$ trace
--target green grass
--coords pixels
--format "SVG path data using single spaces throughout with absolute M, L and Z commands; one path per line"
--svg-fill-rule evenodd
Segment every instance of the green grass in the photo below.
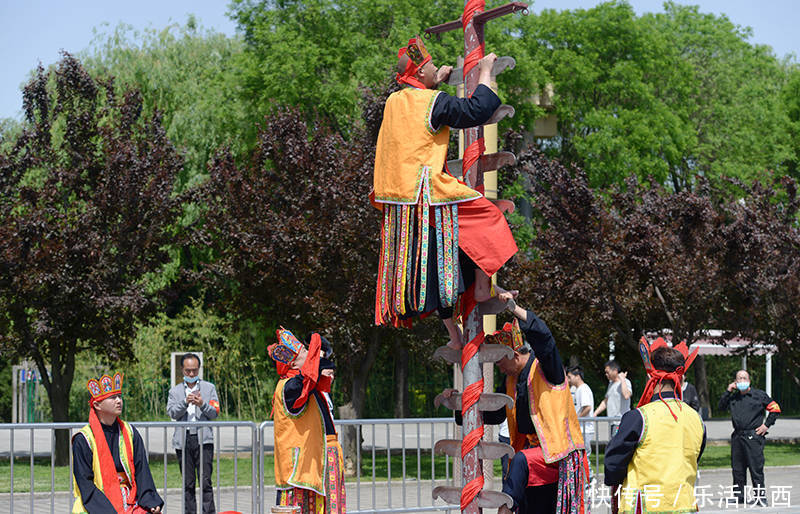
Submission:
M 800 465 L 800 445 L 768 444 L 765 448 L 765 466 Z M 730 464 L 730 445 L 707 446 L 700 462 L 700 469 L 728 468 Z M 34 459 L 34 492 L 49 492 L 51 481 L 50 459 Z M 14 474 L 14 492 L 30 492 L 29 458 L 15 459 Z M 234 486 L 234 458 L 220 457 L 219 466 L 220 486 Z M 389 460 L 385 452 L 376 451 L 374 467 L 376 482 L 386 482 L 389 470 Z M 67 467 L 58 467 L 54 469 L 56 491 L 70 491 L 71 483 Z M 251 460 L 247 458 L 238 458 L 238 484 L 246 486 L 251 483 Z M 368 483 L 372 481 L 373 464 L 371 451 L 362 452 L 361 483 Z M 169 460 L 167 464 L 167 488 L 179 488 L 181 477 L 176 460 Z M 406 451 L 405 472 L 406 479 L 415 479 L 417 475 L 417 453 L 414 449 Z M 10 489 L 10 466 L 8 460 L 1 460 L 0 465 L 0 493 L 8 493 Z M 431 480 L 431 451 L 421 451 L 420 456 L 420 479 Z M 155 458 L 150 466 L 156 487 L 161 490 L 164 484 L 163 460 Z M 403 458 L 401 453 L 394 453 L 391 459 L 391 473 L 393 481 L 402 479 Z M 264 470 L 264 484 L 274 484 L 274 464 L 272 455 L 265 455 Z M 435 479 L 444 479 L 446 471 L 445 457 L 436 455 L 434 462 Z M 499 460 L 494 463 L 495 476 L 500 476 L 501 465 Z M 217 467 L 215 458 L 212 481 L 216 483 Z M 599 456 L 601 471 L 604 460 L 602 451 Z M 592 467 L 596 461 L 593 453 L 589 458 Z M 453 461 L 449 459 L 451 477 Z M 357 477 L 350 477 L 347 481 L 355 481 Z
M 765 466 L 779 466 L 800 465 L 800 445 L 782 444 L 772 444 L 768 442 L 765 447 Z M 706 446 L 700 462 L 700 468 L 730 468 L 730 445 L 722 445 L 720 446 Z

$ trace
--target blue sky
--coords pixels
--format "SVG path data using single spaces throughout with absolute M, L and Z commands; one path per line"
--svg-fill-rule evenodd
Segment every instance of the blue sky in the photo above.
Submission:
M 230 35 L 235 34 L 236 26 L 226 15 L 228 2 L 224 0 L 141 0 L 134 2 L 87 0 L 75 0 L 68 2 L 53 0 L 0 0 L 0 48 L 3 70 L 0 80 L 0 117 L 21 117 L 21 86 L 26 80 L 29 73 L 40 61 L 46 66 L 55 62 L 61 49 L 74 53 L 87 49 L 92 41 L 95 29 L 104 30 L 103 23 L 113 27 L 122 21 L 137 29 L 152 28 L 160 29 L 172 23 L 185 23 L 189 13 L 194 14 L 202 26 Z M 800 51 L 800 17 L 797 0 L 683 0 L 677 3 L 698 4 L 702 12 L 725 14 L 737 25 L 753 27 L 751 42 L 770 45 L 777 56 L 782 57 L 790 53 L 795 54 L 795 62 Z M 566 9 L 591 7 L 598 4 L 600 0 L 539 0 L 532 3 L 536 12 L 545 8 Z M 659 0 L 629 0 L 637 13 L 662 11 L 663 2 Z M 454 13 L 443 13 L 443 21 L 452 19 Z M 491 8 L 503 2 L 490 0 L 486 2 Z

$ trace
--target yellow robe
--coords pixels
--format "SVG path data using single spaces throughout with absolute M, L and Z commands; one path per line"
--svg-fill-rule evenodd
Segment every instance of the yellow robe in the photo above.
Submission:
M 378 136 L 374 172 L 374 203 L 379 204 L 399 204 L 412 205 L 418 202 L 422 188 L 429 188 L 431 206 L 457 203 L 479 198 L 481 194 L 462 183 L 444 170 L 449 138 L 449 127 L 445 126 L 435 130 L 431 124 L 431 117 L 435 100 L 441 92 L 427 89 L 406 88 L 390 95 L 385 105 L 383 122 Z
M 311 396 L 301 411 L 296 415 L 289 412 L 284 400 L 283 390 L 288 379 L 279 380 L 274 396 L 274 426 L 275 452 L 274 459 L 276 489 L 287 489 L 298 487 L 311 490 L 322 496 L 326 496 L 324 481 L 326 466 L 327 443 L 323 418 L 317 401 Z
M 96 487 L 102 492 L 104 488 L 100 466 L 99 454 L 96 450 L 96 442 L 90 425 L 87 424 L 80 429 L 79 433 L 85 436 L 92 454 L 93 481 Z M 130 484 L 135 484 L 135 478 L 131 473 L 128 467 L 129 458 L 127 450 L 128 446 L 133 448 L 133 432 L 131 427 L 127 422 L 123 421 L 126 431 L 120 431 L 119 444 L 119 456 Z M 78 514 L 87 512 L 82 502 L 81 494 L 73 474 L 73 492 L 75 497 L 72 510 L 72 514 Z M 124 438 L 124 433 L 127 433 L 127 446 Z M 119 483 L 114 483 L 111 487 L 119 487 Z M 76 435 L 72 437 L 78 437 L 78 433 Z
M 697 475 L 697 461 L 702 443 L 704 427 L 698 413 L 687 404 L 675 399 L 666 399 L 673 413 L 679 417 L 676 421 L 663 401 L 654 401 L 638 408 L 643 418 L 643 429 L 639 444 L 628 466 L 627 476 L 620 489 L 621 512 L 630 513 L 636 512 L 637 502 L 641 502 L 642 512 L 689 512 L 698 511 L 693 488 Z

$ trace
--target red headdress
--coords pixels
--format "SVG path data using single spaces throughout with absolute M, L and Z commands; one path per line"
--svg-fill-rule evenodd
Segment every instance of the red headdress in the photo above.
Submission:
M 518 351 L 524 344 L 522 335 L 517 318 L 514 318 L 513 323 L 505 323 L 502 329 L 494 332 L 494 333 L 485 335 L 485 343 L 492 344 L 499 344 L 507 346 L 513 350 Z
M 325 392 L 330 392 L 332 378 L 320 374 L 319 367 L 322 346 L 321 337 L 318 333 L 314 333 L 309 340 L 307 358 L 300 369 L 292 368 L 293 364 L 304 345 L 288 330 L 282 327 L 276 331 L 278 342 L 268 347 L 268 354 L 275 360 L 278 373 L 281 379 L 302 375 L 303 379 L 303 389 L 300 396 L 295 402 L 293 407 L 298 408 L 306 402 L 310 393 L 314 389 Z M 275 408 L 273 402 L 273 414 Z
M 647 384 L 637 406 L 637 408 L 649 403 L 657 385 L 662 383 L 666 379 L 673 380 L 675 393 L 677 398 L 682 400 L 682 387 L 681 389 L 682 378 L 696 357 L 698 350 L 696 349 L 690 354 L 687 346 L 684 340 L 673 348 L 680 352 L 684 358 L 684 365 L 671 372 L 657 369 L 652 365 L 651 356 L 654 351 L 661 347 L 669 347 L 662 337 L 657 338 L 651 345 L 646 338 L 642 337 L 639 345 L 639 349 L 645 369 L 649 377 Z M 659 397 L 661 401 L 665 403 L 673 416 L 677 421 L 677 417 L 672 411 L 670 407 L 661 396 L 661 392 L 659 390 Z
M 90 393 L 90 397 L 89 402 L 91 406 L 94 402 L 98 402 L 115 395 L 121 394 L 123 379 L 123 375 L 120 373 L 115 373 L 113 377 L 104 374 L 100 379 L 95 379 L 93 378 L 87 381 L 87 388 Z
M 421 38 L 418 36 L 410 39 L 407 45 L 400 48 L 398 52 L 398 60 L 404 55 L 408 55 L 409 60 L 403 73 L 397 73 L 396 80 L 402 84 L 407 84 L 421 89 L 425 89 L 425 85 L 413 76 L 422 68 L 427 62 L 431 60 L 431 56 L 426 49 Z

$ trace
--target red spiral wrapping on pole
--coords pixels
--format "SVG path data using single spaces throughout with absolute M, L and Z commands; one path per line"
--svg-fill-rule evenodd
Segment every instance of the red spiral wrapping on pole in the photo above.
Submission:
M 485 150 L 485 145 L 482 137 L 476 140 L 465 149 L 463 157 L 463 161 L 464 178 L 466 179 L 467 173 L 478 160 Z M 466 78 L 468 74 L 478 63 L 484 56 L 485 48 L 484 41 L 465 56 L 463 71 L 465 88 L 465 95 L 467 90 L 466 82 Z M 462 26 L 465 32 L 472 21 L 475 14 L 483 11 L 485 7 L 485 0 L 467 0 L 465 4 L 465 9 L 462 18 Z M 474 183 L 469 185 L 474 187 Z
M 484 484 L 484 478 L 482 472 L 463 486 L 461 497 L 461 511 L 465 510 L 483 488 Z M 462 412 L 466 413 L 468 409 L 476 405 L 483 390 L 484 382 L 482 378 L 480 381 L 467 385 L 464 390 L 462 397 Z M 477 354 L 478 350 L 484 339 L 484 332 L 480 329 L 473 338 L 464 346 L 461 357 L 462 373 L 468 361 Z M 484 428 L 482 424 L 462 437 L 462 460 L 471 451 L 476 448 L 484 434 Z M 477 305 L 474 299 L 474 288 L 470 289 L 464 296 L 464 306 L 463 319 L 467 319 Z
M 466 47 L 468 39 L 467 34 L 468 27 L 472 24 L 474 15 L 485 10 L 485 0 L 466 0 L 462 21 L 462 25 L 465 35 L 465 57 L 463 71 L 464 79 L 465 95 L 468 94 L 467 76 L 484 55 L 484 44 L 481 40 L 477 46 L 468 52 Z M 483 473 L 480 469 L 479 474 L 464 485 L 461 495 L 461 510 L 464 511 L 472 503 L 483 488 L 484 484 Z M 480 137 L 465 148 L 463 159 L 464 180 L 467 179 L 469 170 L 476 164 L 481 155 L 485 150 L 484 138 Z M 475 407 L 483 390 L 484 384 L 482 377 L 479 381 L 465 386 L 462 397 L 462 413 L 466 414 L 469 409 Z M 480 323 L 481 328 L 465 345 L 462 351 L 462 374 L 469 360 L 475 357 L 484 338 L 484 334 Z M 470 451 L 475 450 L 484 434 L 483 423 L 463 436 L 462 443 L 462 460 Z M 474 289 L 470 289 L 464 296 L 464 307 L 462 313 L 462 319 L 466 321 L 477 306 L 474 297 Z M 469 185 L 475 188 L 475 183 Z

